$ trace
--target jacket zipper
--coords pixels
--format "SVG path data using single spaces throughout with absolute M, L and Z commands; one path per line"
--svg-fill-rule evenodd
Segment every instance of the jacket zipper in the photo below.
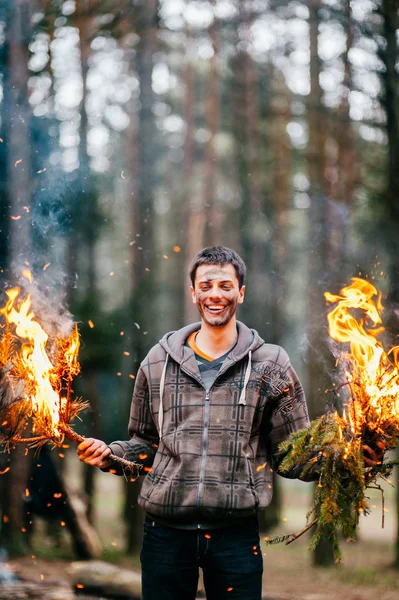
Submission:
M 205 467 L 206 455 L 207 444 L 209 411 L 209 406 L 210 390 L 206 390 L 205 401 L 204 423 L 203 444 L 201 463 L 200 472 L 199 483 L 197 497 L 197 509 L 199 513 L 203 486 L 203 479 Z M 180 365 L 181 370 L 194 379 L 202 386 L 202 382 L 192 373 L 187 370 Z M 217 377 L 213 384 L 225 371 L 238 361 L 232 363 L 227 365 L 224 369 L 219 372 Z M 200 524 L 198 524 L 198 528 L 200 528 Z
M 203 485 L 203 480 L 205 467 L 207 446 L 208 428 L 209 410 L 209 406 L 210 390 L 207 390 L 205 397 L 204 425 L 203 436 L 203 443 L 201 463 L 199 481 L 198 491 L 197 496 L 197 509 L 199 512 L 200 507 Z

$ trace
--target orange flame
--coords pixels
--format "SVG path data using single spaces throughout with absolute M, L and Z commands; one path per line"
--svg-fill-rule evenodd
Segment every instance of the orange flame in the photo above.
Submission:
M 40 324 L 35 318 L 35 314 L 31 310 L 31 298 L 30 294 L 18 304 L 19 288 L 14 288 L 7 291 L 8 300 L 5 306 L 0 310 L 0 314 L 4 315 L 7 322 L 15 327 L 15 333 L 22 343 L 20 354 L 21 361 L 24 371 L 24 377 L 30 384 L 26 400 L 31 403 L 31 416 L 39 417 L 45 425 L 46 432 L 56 438 L 62 435 L 57 427 L 60 421 L 60 410 L 63 402 L 54 387 L 61 391 L 61 384 L 53 385 L 58 374 L 50 359 L 46 349 L 48 340 L 48 336 Z M 77 358 L 79 347 L 79 336 L 76 326 L 69 338 L 59 341 L 59 349 L 62 348 L 63 361 L 71 376 L 79 373 L 79 364 Z
M 365 426 L 379 434 L 390 422 L 393 427 L 399 427 L 399 353 L 395 347 L 387 354 L 378 338 L 383 331 L 381 315 L 383 308 L 381 301 L 381 292 L 369 282 L 359 278 L 351 278 L 351 284 L 345 287 L 336 296 L 326 291 L 325 296 L 328 303 L 338 303 L 328 314 L 329 334 L 336 341 L 349 344 L 349 352 L 344 355 L 346 363 L 346 375 L 352 391 L 352 403 L 343 414 L 343 419 L 355 435 L 361 434 Z

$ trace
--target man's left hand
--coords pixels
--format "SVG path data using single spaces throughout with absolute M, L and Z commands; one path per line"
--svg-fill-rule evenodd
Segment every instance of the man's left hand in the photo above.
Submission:
M 373 467 L 377 465 L 382 463 L 387 446 L 387 443 L 383 440 L 376 440 L 375 448 L 372 448 L 364 443 L 363 448 L 363 454 L 365 467 Z

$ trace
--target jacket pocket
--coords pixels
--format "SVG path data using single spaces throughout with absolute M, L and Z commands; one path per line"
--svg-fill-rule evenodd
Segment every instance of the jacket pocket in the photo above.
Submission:
M 149 499 L 155 490 L 158 484 L 162 477 L 163 473 L 165 473 L 167 469 L 172 458 L 170 454 L 162 458 L 155 470 L 153 474 L 152 486 L 146 495 L 146 499 Z
M 257 507 L 259 503 L 259 499 L 255 488 L 255 483 L 253 474 L 253 470 L 251 461 L 247 458 L 246 457 L 246 462 L 247 466 L 248 474 L 250 488 L 254 498 L 255 506 L 256 507 Z

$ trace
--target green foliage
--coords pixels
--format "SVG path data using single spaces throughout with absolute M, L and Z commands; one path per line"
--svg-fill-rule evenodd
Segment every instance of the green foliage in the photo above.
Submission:
M 308 527 L 312 520 L 316 528 L 310 542 L 310 549 L 314 550 L 323 536 L 331 541 L 335 558 L 338 563 L 342 559 L 339 544 L 339 535 L 341 531 L 345 538 L 354 540 L 360 515 L 369 513 L 367 501 L 365 494 L 367 488 L 375 486 L 378 478 L 389 476 L 398 461 L 390 461 L 365 470 L 363 455 L 363 443 L 366 443 L 362 437 L 351 434 L 347 424 L 336 412 L 331 412 L 313 421 L 308 429 L 304 429 L 294 433 L 288 440 L 280 445 L 280 450 L 286 455 L 280 466 L 280 472 L 287 472 L 296 467 L 302 467 L 300 478 L 305 480 L 317 461 L 320 474 L 315 494 L 313 506 L 307 516 Z M 268 541 L 269 544 L 293 541 L 298 535 L 292 534 L 278 537 Z

